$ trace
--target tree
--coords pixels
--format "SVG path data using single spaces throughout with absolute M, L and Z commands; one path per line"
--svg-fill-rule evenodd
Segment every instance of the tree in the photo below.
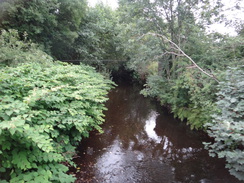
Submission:
M 57 16 L 56 12 L 59 7 L 57 0 L 51 0 L 47 3 L 43 1 L 35 1 L 31 0 L 31 1 L 18 0 L 6 1 L 1 1 L 1 6 L 2 10 L 0 26 L 1 29 L 15 29 L 19 31 L 20 35 L 27 32 L 31 40 L 44 46 L 45 51 L 50 51 L 51 44 L 51 40 L 52 40 L 55 32 L 55 28 L 56 28 L 58 24 L 56 16 Z
M 229 64 L 237 65 L 240 60 L 241 52 L 241 45 L 238 41 L 219 34 L 206 35 L 206 24 L 216 21 L 212 17 L 218 18 L 219 12 L 223 5 L 220 1 L 216 1 L 216 5 L 208 1 L 164 0 L 149 1 L 147 0 L 135 0 L 133 1 L 121 0 L 119 9 L 121 18 L 120 20 L 122 29 L 120 36 L 124 38 L 124 43 L 125 52 L 129 57 L 128 67 L 136 72 L 140 78 L 146 80 L 146 88 L 141 92 L 145 95 L 149 95 L 158 98 L 163 105 L 170 105 L 173 113 L 182 120 L 187 119 L 190 127 L 199 129 L 204 128 L 204 124 L 211 120 L 211 114 L 216 111 L 214 102 L 216 99 L 215 94 L 217 81 L 222 79 L 222 73 Z M 154 69 L 152 73 L 148 70 L 154 65 L 159 69 Z M 231 53 L 229 47 L 233 48 Z M 236 41 L 236 46 L 232 43 Z M 210 81 L 212 77 L 214 80 Z
M 79 36 L 75 42 L 76 46 L 76 54 L 74 58 L 75 59 L 83 60 L 90 64 L 95 65 L 103 65 L 110 69 L 115 69 L 119 64 L 115 62 L 110 62 L 108 61 L 121 60 L 123 59 L 122 51 L 117 49 L 120 45 L 120 40 L 118 36 L 120 30 L 119 30 L 117 25 L 118 19 L 116 12 L 109 7 L 102 4 L 98 4 L 93 8 L 89 8 L 86 15 L 85 20 L 81 24 L 78 32 Z M 106 62 L 102 62 L 103 59 Z
M 53 33 L 54 38 L 53 38 L 51 46 L 51 51 L 52 53 L 56 58 L 65 60 L 66 59 L 72 59 L 75 57 L 76 51 L 76 42 L 75 42 L 79 36 L 80 26 L 86 16 L 87 6 L 86 0 L 58 0 L 59 7 L 56 11 L 57 21 L 58 25 L 55 29 L 56 32 Z
M 29 36 L 28 37 L 34 42 L 39 44 L 43 46 L 45 51 L 60 59 L 68 58 L 72 57 L 73 52 L 74 48 L 74 42 L 78 35 L 79 26 L 85 13 L 87 5 L 85 0 L 51 0 L 47 1 L 37 0 L 32 0 L 28 1 L 22 0 L 3 0 L 0 5 L 2 11 L 0 21 L 0 29 L 14 29 L 18 30 L 20 34 L 27 32 Z
M 201 43 L 201 39 L 204 31 L 201 24 L 197 22 L 197 16 L 201 16 L 205 19 L 209 18 L 202 12 L 208 10 L 210 16 L 212 9 L 209 2 L 205 1 L 203 6 L 200 1 L 194 0 L 190 1 L 180 0 L 177 1 L 173 0 L 158 0 L 154 1 L 144 0 L 139 0 L 131 1 L 121 0 L 119 9 L 121 16 L 121 21 L 125 28 L 124 35 L 128 37 L 129 42 L 124 41 L 126 49 L 130 57 L 137 66 L 136 67 L 142 63 L 141 60 L 149 60 L 149 62 L 157 59 L 160 74 L 169 79 L 177 78 L 177 71 L 180 66 L 178 65 L 182 59 L 173 54 L 161 54 L 166 51 L 169 53 L 175 53 L 174 46 L 163 41 L 159 41 L 150 39 L 140 39 L 138 42 L 138 37 L 149 32 L 152 32 L 156 34 L 160 34 L 164 36 L 169 40 L 181 47 L 184 52 L 195 52 L 192 50 L 196 49 L 196 43 Z M 144 44 L 141 47 L 132 44 Z M 195 46 L 188 49 L 193 43 Z

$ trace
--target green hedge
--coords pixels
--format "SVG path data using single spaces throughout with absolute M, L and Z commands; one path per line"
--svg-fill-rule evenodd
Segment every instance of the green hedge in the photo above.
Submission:
M 75 147 L 83 137 L 88 137 L 90 130 L 95 129 L 101 131 L 100 125 L 103 121 L 103 110 L 105 110 L 104 103 L 107 99 L 106 95 L 112 86 L 112 82 L 103 78 L 103 76 L 97 73 L 90 67 L 82 65 L 80 66 L 75 66 L 57 62 L 44 65 L 36 63 L 26 63 L 14 68 L 10 67 L 4 67 L 0 69 L 1 74 L 0 77 L 0 142 L 0 178 L 1 182 L 31 182 L 36 183 L 40 182 L 44 183 L 49 182 L 74 182 L 74 177 L 66 174 L 68 168 L 61 162 L 71 163 L 71 158 L 75 152 Z

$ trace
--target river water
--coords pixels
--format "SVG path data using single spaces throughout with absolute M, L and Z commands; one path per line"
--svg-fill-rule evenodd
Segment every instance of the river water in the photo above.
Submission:
M 239 181 L 228 173 L 224 166 L 224 161 L 216 158 L 209 157 L 207 152 L 202 145 L 202 141 L 207 141 L 209 140 L 205 134 L 200 132 L 192 131 L 183 123 L 173 118 L 173 116 L 155 102 L 139 94 L 140 88 L 137 84 L 122 83 L 110 92 L 109 96 L 109 100 L 106 104 L 108 110 L 105 112 L 106 116 L 106 120 L 102 127 L 104 131 L 103 135 L 93 131 L 89 138 L 83 140 L 78 148 L 79 155 L 74 160 L 78 167 L 72 171 L 77 177 L 77 183 L 96 182 L 103 183 L 238 183 Z

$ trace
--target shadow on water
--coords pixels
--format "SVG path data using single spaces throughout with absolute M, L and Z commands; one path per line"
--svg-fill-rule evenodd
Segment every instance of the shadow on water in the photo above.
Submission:
M 134 84 L 122 83 L 110 92 L 109 96 L 109 100 L 106 104 L 108 111 L 105 112 L 106 116 L 106 120 L 102 127 L 105 133 L 101 134 L 93 132 L 88 139 L 83 140 L 78 148 L 79 153 L 79 157 L 74 159 L 78 167 L 73 172 L 77 178 L 77 183 L 82 182 L 134 183 L 235 183 L 240 182 L 228 173 L 224 166 L 224 161 L 216 158 L 209 157 L 207 151 L 203 149 L 202 141 L 210 140 L 203 133 L 192 131 L 183 123 L 175 119 L 158 105 L 157 103 L 139 94 L 140 88 Z

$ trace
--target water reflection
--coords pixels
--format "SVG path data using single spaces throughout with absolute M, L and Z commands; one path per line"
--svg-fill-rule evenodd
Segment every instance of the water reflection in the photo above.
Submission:
M 154 143 L 160 143 L 162 141 L 162 137 L 158 136 L 155 131 L 154 128 L 155 130 L 156 124 L 156 119 L 158 115 L 156 111 L 152 111 L 149 115 L 148 119 L 146 121 L 145 126 L 144 128 L 149 138 L 153 140 L 154 141 L 156 142 Z
M 164 180 L 166 181 L 173 180 L 173 176 L 172 167 L 168 164 L 162 162 L 163 158 L 157 160 L 151 155 L 147 155 L 146 151 L 134 150 L 131 146 L 127 149 L 124 149 L 120 140 L 120 139 L 116 138 L 113 142 L 100 157 L 97 158 L 96 164 L 94 167 L 95 171 L 95 175 L 99 180 L 101 182 L 122 182 L 120 183 L 126 182 L 130 183 L 131 182 L 145 182 L 143 181 L 155 182 L 149 174 L 154 174 L 158 173 L 157 178 L 161 177 L 160 180 Z M 132 146 L 135 144 L 131 141 Z
M 185 124 L 176 120 L 170 115 L 162 111 L 161 107 L 140 95 L 137 86 L 120 85 L 110 93 L 110 99 L 107 104 L 106 121 L 103 126 L 104 134 L 98 134 L 94 132 L 89 139 L 83 140 L 78 150 L 80 151 L 80 158 L 74 159 L 78 166 L 77 171 L 73 170 L 77 177 L 77 183 L 82 182 L 131 183 L 136 182 L 141 183 L 179 183 L 204 182 L 219 183 L 226 182 L 235 183 L 239 181 L 232 177 L 224 167 L 224 162 L 218 159 L 209 157 L 207 153 L 203 148 L 202 141 L 207 140 L 205 135 L 202 135 L 198 132 L 191 131 Z

